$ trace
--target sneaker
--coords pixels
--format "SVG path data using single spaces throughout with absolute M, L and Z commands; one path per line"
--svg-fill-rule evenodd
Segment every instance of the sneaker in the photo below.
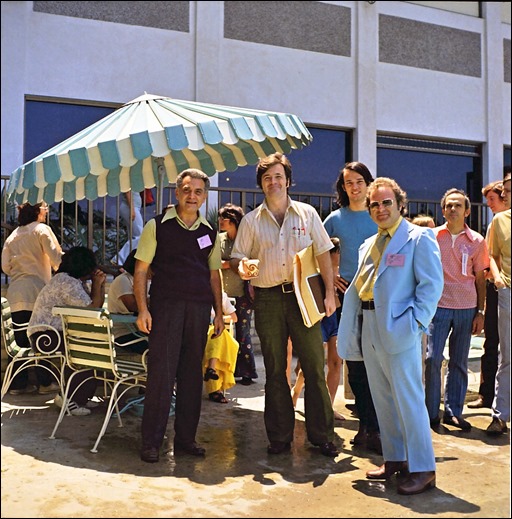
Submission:
M 81 407 L 73 401 L 68 404 L 68 410 L 71 415 L 78 416 L 85 416 L 91 414 L 91 410 L 86 407 Z M 54 399 L 54 403 L 57 407 L 62 408 L 63 403 L 63 399 L 61 395 L 57 394 Z
M 24 388 L 16 389 L 11 389 L 9 390 L 9 394 L 14 395 L 28 394 L 32 394 L 38 391 L 38 388 L 34 385 L 30 384 Z
M 97 407 L 101 404 L 99 402 L 92 400 L 88 400 L 88 401 L 85 405 L 86 408 L 88 409 L 92 409 Z
M 503 433 L 506 433 L 508 429 L 507 426 L 506 422 L 496 417 L 493 417 L 491 424 L 487 427 L 486 432 L 489 435 L 499 435 Z
M 86 407 L 82 407 L 78 406 L 79 405 L 72 401 L 68 404 L 68 410 L 72 416 L 85 416 L 91 414 L 91 410 Z
M 46 394 L 55 393 L 60 391 L 60 386 L 56 382 L 52 382 L 50 385 L 46 386 L 40 386 L 38 390 L 38 393 L 42 395 Z

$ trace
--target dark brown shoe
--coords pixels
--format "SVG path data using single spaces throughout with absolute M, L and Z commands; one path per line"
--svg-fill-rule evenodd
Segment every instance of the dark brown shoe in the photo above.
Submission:
M 508 428 L 506 422 L 496 417 L 493 417 L 491 424 L 488 426 L 486 430 L 486 434 L 493 436 L 494 435 L 499 435 L 507 432 Z
M 271 441 L 267 448 L 267 452 L 274 455 L 279 454 L 290 451 L 291 447 L 291 446 L 290 442 L 272 441 Z
M 436 475 L 435 471 L 429 471 L 425 472 L 418 472 L 410 473 L 409 477 L 402 483 L 398 485 L 397 490 L 399 494 L 406 495 L 412 495 L 421 493 L 436 486 Z
M 368 479 L 388 479 L 396 473 L 404 474 L 408 474 L 408 465 L 406 461 L 386 461 L 382 466 L 377 469 L 365 472 Z
M 201 447 L 201 446 L 194 442 L 189 444 L 185 444 L 175 443 L 174 446 L 174 454 L 186 454 L 199 457 L 204 457 L 206 452 L 205 448 Z
M 336 457 L 339 453 L 338 449 L 337 448 L 334 444 L 333 442 L 324 442 L 326 443 L 317 444 L 313 444 L 317 447 L 319 447 L 321 454 L 325 456 L 332 457 Z
M 382 447 L 381 442 L 380 433 L 376 431 L 372 431 L 367 434 L 367 439 L 366 446 L 368 450 L 375 452 L 378 454 L 382 455 Z
M 159 461 L 159 449 L 155 447 L 145 447 L 143 448 L 142 448 L 140 456 L 142 461 L 149 463 L 155 463 Z

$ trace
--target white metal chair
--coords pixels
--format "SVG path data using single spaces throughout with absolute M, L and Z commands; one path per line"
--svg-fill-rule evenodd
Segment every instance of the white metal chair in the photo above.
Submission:
M 69 379 L 63 399 L 62 409 L 50 437 L 53 440 L 66 412 L 68 403 L 73 400 L 74 394 L 80 386 L 91 377 L 82 381 L 73 392 L 69 394 L 70 382 L 78 373 L 90 370 L 94 371 L 92 377 L 104 382 L 109 389 L 108 405 L 102 426 L 91 452 L 96 453 L 98 445 L 106 430 L 110 419 L 115 409 L 119 427 L 123 426 L 119 405 L 120 401 L 129 389 L 145 386 L 147 375 L 146 352 L 136 360 L 128 359 L 117 355 L 112 327 L 112 316 L 106 308 L 77 307 L 53 307 L 53 314 L 61 316 L 63 327 L 65 350 L 67 364 L 74 372 Z
M 16 324 L 12 321 L 10 305 L 8 301 L 5 297 L 1 297 L 1 334 L 5 349 L 10 360 L 7 366 L 1 388 L 1 396 L 2 400 L 8 390 L 14 378 L 21 372 L 29 368 L 37 366 L 48 371 L 54 377 L 62 393 L 64 388 L 64 378 L 65 356 L 59 349 L 60 345 L 60 334 L 56 329 L 48 325 L 46 328 L 56 334 L 58 341 L 51 351 L 45 351 L 43 348 L 49 337 L 44 334 L 40 335 L 36 344 L 35 343 L 36 351 L 29 347 L 22 347 L 17 344 L 15 337 L 15 331 L 25 331 L 29 329 L 28 323 L 21 325 Z
M 231 335 L 236 339 L 236 335 L 235 324 L 230 315 L 224 315 L 224 323 L 226 328 Z M 236 299 L 232 297 L 228 298 L 232 305 L 236 307 Z

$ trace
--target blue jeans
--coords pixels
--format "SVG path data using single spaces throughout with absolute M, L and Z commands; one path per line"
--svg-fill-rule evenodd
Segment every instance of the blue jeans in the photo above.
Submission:
M 464 309 L 451 309 L 438 307 L 433 319 L 430 324 L 425 365 L 425 382 L 426 404 L 430 420 L 436 419 L 439 415 L 441 392 L 441 366 L 444 359 L 443 352 L 446 342 L 449 336 L 449 357 L 444 400 L 444 415 L 461 417 L 468 384 L 468 361 L 472 331 L 472 323 L 476 313 L 476 308 Z

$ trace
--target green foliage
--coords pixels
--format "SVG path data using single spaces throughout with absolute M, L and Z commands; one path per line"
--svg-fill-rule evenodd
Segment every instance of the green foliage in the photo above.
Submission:
M 117 223 L 115 219 L 107 216 L 105 220 L 105 233 L 103 230 L 104 212 L 98 210 L 94 210 L 93 215 L 93 242 L 92 249 L 95 253 L 99 264 L 102 264 L 114 257 L 118 251 L 118 237 L 120 249 L 128 239 L 128 234 L 123 226 L 119 228 L 119 236 L 117 230 Z M 64 214 L 62 221 L 63 225 L 61 230 L 61 224 L 60 211 L 51 205 L 50 214 L 50 226 L 59 240 L 63 249 L 66 250 L 76 246 L 83 246 L 88 247 L 88 235 L 87 214 L 84 212 L 79 212 L 76 220 L 74 214 Z
M 206 218 L 208 222 L 209 222 L 213 229 L 218 230 L 218 211 L 217 207 L 210 207 L 206 215 Z

